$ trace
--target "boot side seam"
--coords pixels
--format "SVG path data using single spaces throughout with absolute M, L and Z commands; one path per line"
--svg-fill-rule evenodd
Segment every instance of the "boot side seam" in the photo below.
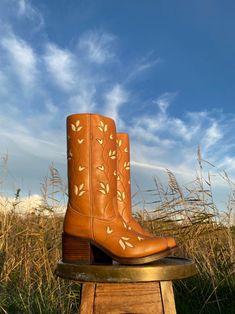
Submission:
M 86 215 L 82 213 L 78 210 L 74 209 L 70 203 L 68 203 L 68 210 L 73 212 L 74 214 L 78 214 L 84 217 L 91 217 L 88 215 Z
M 92 163 L 92 148 L 93 134 L 92 123 L 91 114 L 89 114 L 89 134 L 90 138 L 89 143 L 89 171 L 89 188 L 90 192 L 89 196 L 90 202 L 89 206 L 90 210 L 90 223 L 92 239 L 95 239 L 94 235 L 93 226 L 93 211 L 94 207 L 93 196 L 92 181 L 92 170 L 93 172 Z

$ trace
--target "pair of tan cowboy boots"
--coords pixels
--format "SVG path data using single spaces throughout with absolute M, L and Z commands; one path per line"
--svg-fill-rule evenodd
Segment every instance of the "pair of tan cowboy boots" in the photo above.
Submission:
M 64 221 L 64 230 L 62 236 L 62 258 L 64 262 L 83 263 L 110 263 L 114 260 L 122 264 L 143 264 L 157 260 L 171 254 L 176 245 L 174 238 L 155 237 L 143 229 L 134 219 L 131 214 L 130 167 L 129 143 L 128 135 L 123 133 L 117 134 L 115 124 L 112 119 L 96 114 L 72 114 L 67 119 L 67 128 L 69 201 Z

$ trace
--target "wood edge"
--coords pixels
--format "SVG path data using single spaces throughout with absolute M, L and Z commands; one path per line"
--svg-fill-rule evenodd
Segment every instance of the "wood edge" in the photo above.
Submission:
M 94 310 L 95 289 L 96 285 L 93 283 L 83 283 L 82 288 L 81 301 L 80 305 L 80 309 L 79 313 L 82 314 L 92 314 L 94 313 L 93 308 Z
M 177 314 L 176 309 L 175 303 L 174 294 L 172 283 L 171 281 L 160 281 L 160 288 L 162 300 L 163 308 L 164 310 L 164 314 Z

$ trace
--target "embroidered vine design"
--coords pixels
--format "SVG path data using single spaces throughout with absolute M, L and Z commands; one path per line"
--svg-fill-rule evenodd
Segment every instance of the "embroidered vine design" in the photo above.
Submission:
M 119 240 L 119 244 L 122 248 L 124 251 L 127 247 L 132 248 L 134 247 L 134 245 L 133 245 L 129 242 L 127 242 L 131 239 L 126 237 L 121 237 Z

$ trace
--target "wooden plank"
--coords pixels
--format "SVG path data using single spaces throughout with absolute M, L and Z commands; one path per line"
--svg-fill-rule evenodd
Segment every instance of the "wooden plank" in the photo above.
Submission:
M 161 295 L 160 289 L 159 282 L 149 282 L 147 283 L 109 283 L 97 283 L 96 286 L 95 296 L 94 313 L 98 314 L 111 313 L 109 314 L 126 313 L 151 314 L 163 314 Z
M 82 314 L 93 314 L 94 303 L 95 289 L 96 284 L 92 283 L 84 283 L 82 286 L 82 293 L 81 298 L 80 309 L 79 313 Z
M 160 283 L 160 287 L 161 291 L 164 314 L 176 314 L 176 310 L 175 303 L 174 295 L 172 283 L 171 281 L 161 281 Z

